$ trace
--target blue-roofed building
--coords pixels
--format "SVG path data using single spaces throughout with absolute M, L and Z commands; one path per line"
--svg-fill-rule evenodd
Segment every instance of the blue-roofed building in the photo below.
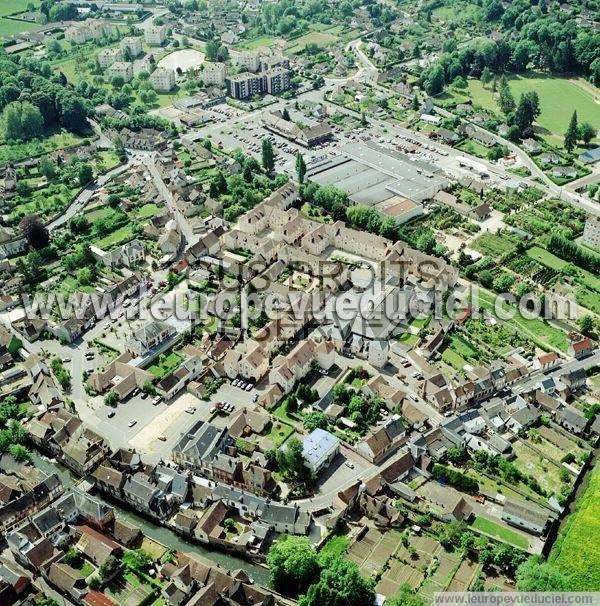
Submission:
M 600 146 L 592 149 L 587 150 L 579 155 L 579 160 L 584 163 L 589 164 L 593 164 L 600 161 Z
M 328 466 L 340 452 L 340 442 L 334 435 L 322 429 L 317 428 L 304 439 L 302 453 L 308 467 L 314 474 L 318 474 L 321 470 Z

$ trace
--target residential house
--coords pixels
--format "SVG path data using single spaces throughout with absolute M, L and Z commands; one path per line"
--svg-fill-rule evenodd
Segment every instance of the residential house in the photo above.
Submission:
M 151 350 L 159 346 L 175 334 L 175 330 L 173 326 L 165 322 L 159 321 L 151 321 L 144 324 L 133 333 L 133 337 L 126 343 L 126 349 L 137 356 L 147 355 Z
M 302 442 L 302 455 L 306 462 L 307 467 L 313 474 L 317 475 L 324 469 L 330 465 L 340 451 L 340 443 L 338 439 L 330 433 L 322 429 L 318 428 L 310 433 Z

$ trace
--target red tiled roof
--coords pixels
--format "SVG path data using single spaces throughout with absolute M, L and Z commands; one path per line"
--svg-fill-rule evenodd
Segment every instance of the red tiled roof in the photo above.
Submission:
M 90 606 L 119 606 L 113 600 L 103 593 L 96 591 L 91 591 L 85 596 L 84 601 Z
M 108 537 L 101 533 L 86 525 L 82 525 L 76 527 L 79 532 L 87 534 L 91 536 L 105 544 L 113 549 L 121 549 L 120 545 Z

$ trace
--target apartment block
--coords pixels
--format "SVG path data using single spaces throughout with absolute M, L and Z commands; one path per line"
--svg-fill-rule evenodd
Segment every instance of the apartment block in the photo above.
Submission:
M 107 71 L 109 78 L 116 77 L 123 77 L 124 82 L 128 82 L 132 80 L 133 76 L 133 68 L 132 64 L 128 62 L 124 62 L 120 61 L 112 64 Z
M 152 46 L 158 46 L 162 45 L 165 41 L 167 36 L 167 27 L 164 25 L 153 25 L 145 29 L 144 36 L 146 43 Z
M 175 86 L 176 80 L 174 71 L 163 68 L 157 68 L 150 76 L 150 82 L 155 90 L 159 92 L 170 92 Z
M 119 48 L 110 48 L 101 50 L 98 54 L 98 63 L 101 68 L 105 69 L 117 62 L 123 61 L 124 57 L 123 51 Z
M 263 87 L 263 92 L 271 94 L 279 94 L 289 89 L 290 87 L 290 71 L 284 67 L 275 67 L 262 73 Z
M 140 37 L 129 36 L 122 39 L 120 43 L 120 48 L 124 53 L 128 51 L 132 58 L 138 57 L 142 52 L 142 41 Z
M 221 63 L 206 63 L 202 72 L 202 79 L 206 85 L 213 85 L 222 86 L 225 84 L 226 70 L 225 64 Z
M 228 96 L 237 99 L 246 99 L 259 94 L 262 92 L 262 78 L 258 75 L 250 73 L 241 73 L 226 79 L 227 92 Z

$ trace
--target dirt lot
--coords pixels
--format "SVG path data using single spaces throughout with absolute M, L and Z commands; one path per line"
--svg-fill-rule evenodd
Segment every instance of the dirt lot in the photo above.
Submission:
M 356 563 L 364 576 L 371 576 L 377 573 L 397 548 L 400 543 L 400 533 L 392 531 L 385 534 L 374 528 L 370 528 L 359 540 L 354 542 L 349 551 L 348 558 Z

